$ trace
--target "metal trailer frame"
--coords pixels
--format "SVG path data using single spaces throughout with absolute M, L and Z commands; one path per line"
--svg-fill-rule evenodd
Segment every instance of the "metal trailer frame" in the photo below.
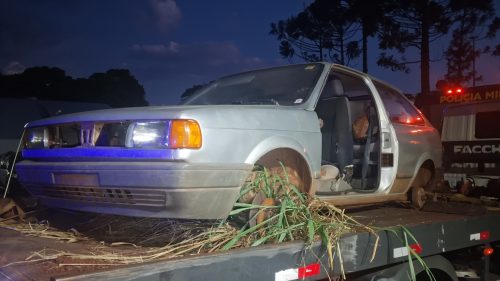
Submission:
M 341 275 L 339 259 L 343 260 L 343 268 L 346 274 L 391 265 L 395 265 L 408 261 L 409 249 L 404 241 L 403 227 L 408 229 L 411 235 L 407 235 L 410 248 L 422 257 L 426 257 L 475 246 L 486 245 L 490 243 L 500 241 L 500 213 L 492 213 L 476 216 L 463 216 L 438 214 L 439 219 L 432 219 L 433 213 L 420 212 L 422 217 L 420 223 L 402 226 L 390 226 L 378 231 L 379 241 L 374 259 L 370 262 L 376 238 L 373 234 L 365 233 L 351 234 L 340 239 L 340 252 L 335 252 L 334 266 L 330 270 L 326 249 L 318 242 L 308 247 L 302 242 L 294 242 L 234 250 L 212 254 L 205 254 L 123 267 L 80 275 L 72 276 L 53 277 L 53 281 L 100 280 L 135 280 L 139 281 L 160 280 L 273 280 L 279 281 L 298 280 L 315 280 L 330 277 L 334 279 Z M 398 215 L 402 219 L 408 210 L 402 209 Z M 412 234 L 419 242 L 411 241 Z

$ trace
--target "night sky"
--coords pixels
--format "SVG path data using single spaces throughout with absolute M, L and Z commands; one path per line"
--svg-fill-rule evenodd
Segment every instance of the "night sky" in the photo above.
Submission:
M 153 105 L 176 104 L 186 88 L 212 80 L 220 76 L 251 69 L 286 64 L 291 61 L 282 59 L 278 52 L 278 41 L 269 34 L 271 23 L 299 13 L 311 1 L 297 0 L 258 0 L 248 1 L 226 0 L 213 1 L 193 0 L 100 0 L 78 1 L 56 0 L 48 1 L 26 0 L 0 1 L 0 69 L 3 74 L 19 73 L 29 66 L 52 66 L 64 69 L 73 78 L 84 77 L 113 68 L 128 68 L 145 88 L 147 100 Z M 410 75 L 377 68 L 375 61 L 379 53 L 375 40 L 370 43 L 369 72 L 409 93 L 419 92 L 419 74 L 418 65 L 414 66 Z M 483 55 L 476 63 L 478 71 L 485 77 L 478 85 L 500 83 L 500 58 Z M 431 57 L 440 61 L 431 64 L 431 86 L 444 76 L 446 69 L 442 53 L 448 45 L 445 37 L 431 45 Z M 410 59 L 417 58 L 417 52 L 410 52 L 405 56 Z M 361 60 L 350 66 L 360 70 Z M 495 1 L 498 16 L 499 3 Z M 303 61 L 296 59 L 291 62 L 298 63 Z

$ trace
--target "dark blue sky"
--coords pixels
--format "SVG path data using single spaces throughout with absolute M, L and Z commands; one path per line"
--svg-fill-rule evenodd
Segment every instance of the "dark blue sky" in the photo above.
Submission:
M 4 74 L 19 72 L 28 67 L 45 65 L 59 67 L 75 78 L 84 77 L 113 68 L 128 68 L 145 88 L 147 100 L 152 104 L 176 104 L 183 91 L 194 84 L 201 84 L 223 75 L 245 70 L 290 63 L 279 56 L 278 42 L 269 32 L 271 23 L 299 13 L 311 0 L 258 0 L 248 1 L 226 0 L 211 1 L 197 0 L 102 0 L 74 1 L 61 0 L 43 1 L 16 0 L 0 2 L 0 68 Z M 375 63 L 379 51 L 374 40 L 370 45 L 369 70 L 371 74 L 393 84 L 406 92 L 415 93 L 419 91 L 419 72 L 417 64 L 409 75 L 378 68 Z M 483 56 L 476 64 L 484 79 L 480 84 L 500 83 L 499 57 Z M 446 72 L 445 61 L 441 61 L 431 64 L 431 86 Z M 434 43 L 431 47 L 433 59 L 441 59 L 443 50 L 448 46 L 444 39 Z M 410 59 L 418 57 L 416 52 L 410 52 L 405 56 Z M 361 61 L 350 66 L 361 69 Z M 292 62 L 302 62 L 297 59 Z

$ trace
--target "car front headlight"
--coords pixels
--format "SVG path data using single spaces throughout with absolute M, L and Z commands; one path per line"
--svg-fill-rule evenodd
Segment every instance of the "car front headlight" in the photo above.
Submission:
M 132 124 L 132 132 L 131 141 L 133 147 L 150 148 L 159 148 L 167 146 L 167 133 L 166 135 L 168 125 L 166 121 L 160 121 L 158 122 L 137 122 Z
M 44 148 L 48 146 L 48 129 L 44 127 L 33 127 L 35 128 L 30 128 L 26 129 L 25 135 L 26 135 L 24 144 L 25 148 L 36 149 L 40 148 Z
M 136 122 L 132 123 L 129 129 L 128 147 L 147 148 L 170 148 L 177 149 L 182 148 L 197 149 L 201 147 L 202 142 L 200 125 L 195 120 L 187 119 L 175 119 L 173 120 Z

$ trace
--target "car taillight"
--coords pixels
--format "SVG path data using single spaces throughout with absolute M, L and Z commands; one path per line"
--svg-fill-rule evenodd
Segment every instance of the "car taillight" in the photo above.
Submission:
M 424 119 L 420 116 L 410 117 L 412 116 L 397 116 L 399 117 L 395 117 L 391 118 L 391 121 L 397 123 L 405 124 L 410 125 L 417 125 L 421 126 L 425 125 L 425 123 Z

